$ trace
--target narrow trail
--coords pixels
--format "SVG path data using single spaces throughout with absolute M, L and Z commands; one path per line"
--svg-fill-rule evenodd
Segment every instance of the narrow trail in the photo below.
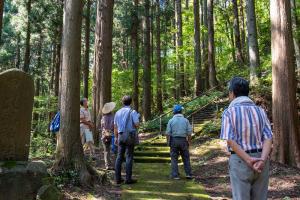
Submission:
M 195 200 L 198 199 L 209 199 L 209 196 L 205 193 L 204 189 L 200 184 L 193 181 L 185 179 L 182 162 L 179 166 L 181 179 L 179 180 L 174 180 L 169 177 L 170 173 L 170 160 L 169 147 L 166 146 L 166 142 L 164 138 L 156 137 L 143 141 L 143 143 L 136 147 L 134 160 L 135 160 L 133 172 L 134 178 L 138 180 L 138 183 L 131 185 L 122 185 L 122 199 L 126 200 L 128 199 L 132 200 L 161 199 L 184 200 L 191 199 Z

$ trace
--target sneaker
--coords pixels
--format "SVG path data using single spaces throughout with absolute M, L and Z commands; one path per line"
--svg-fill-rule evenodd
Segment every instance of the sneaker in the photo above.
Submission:
M 137 183 L 137 180 L 132 179 L 131 180 L 127 180 L 126 179 L 125 184 L 132 184 Z
M 193 176 L 191 175 L 186 175 L 186 179 L 193 179 Z
M 175 180 L 180 180 L 180 177 L 176 176 L 176 177 L 171 178 Z

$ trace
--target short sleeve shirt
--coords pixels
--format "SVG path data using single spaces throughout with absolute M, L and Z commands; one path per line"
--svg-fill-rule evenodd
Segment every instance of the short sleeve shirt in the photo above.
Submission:
M 86 109 L 82 107 L 80 109 L 80 119 L 82 119 L 82 118 L 86 121 L 91 121 L 91 115 L 88 109 Z M 89 128 L 87 125 L 80 122 L 80 127 L 83 128 Z
M 130 106 L 124 106 L 124 107 L 117 111 L 115 115 L 114 121 L 114 125 L 117 126 L 118 130 L 118 133 L 123 132 L 126 130 L 126 126 L 129 131 L 132 131 L 136 129 L 134 125 L 138 124 L 139 122 L 139 115 L 135 110 L 131 110 L 131 108 Z M 129 117 L 129 119 L 127 125 L 126 124 L 126 120 L 128 115 Z M 130 109 L 131 111 L 130 116 L 129 115 Z

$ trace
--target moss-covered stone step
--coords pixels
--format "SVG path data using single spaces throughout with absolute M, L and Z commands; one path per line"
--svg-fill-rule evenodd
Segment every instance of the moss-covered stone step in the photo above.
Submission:
M 158 157 L 142 156 L 135 156 L 134 159 L 135 162 L 138 163 L 169 163 L 171 162 L 170 158 L 164 157 Z
M 136 163 L 170 163 L 171 161 L 170 157 L 157 157 L 153 156 L 155 157 L 145 156 L 137 156 L 133 158 Z M 181 163 L 182 161 L 181 157 L 178 158 L 178 163 Z
M 170 153 L 167 151 L 168 152 L 164 151 L 137 151 L 133 154 L 136 156 L 141 156 L 156 157 L 170 157 Z
M 165 142 L 154 142 L 152 143 L 145 143 L 141 145 L 146 146 L 154 146 L 163 147 L 167 146 L 167 143 Z
M 166 146 L 165 147 L 151 146 L 147 145 L 149 146 L 137 146 L 135 149 L 136 153 L 138 151 L 147 151 L 162 152 L 170 152 L 170 147 Z

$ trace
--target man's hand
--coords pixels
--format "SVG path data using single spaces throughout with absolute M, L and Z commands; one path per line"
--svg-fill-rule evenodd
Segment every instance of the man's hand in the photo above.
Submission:
M 246 161 L 247 165 L 253 169 L 254 170 L 258 172 L 259 172 L 259 167 L 261 166 L 260 164 L 258 165 L 256 164 L 264 161 L 264 160 L 260 158 L 253 157 L 249 157 Z
M 254 165 L 253 167 L 255 168 L 253 169 L 259 173 L 261 173 L 262 172 L 265 165 L 265 161 L 263 160 L 259 160 L 261 161 L 257 161 Z

